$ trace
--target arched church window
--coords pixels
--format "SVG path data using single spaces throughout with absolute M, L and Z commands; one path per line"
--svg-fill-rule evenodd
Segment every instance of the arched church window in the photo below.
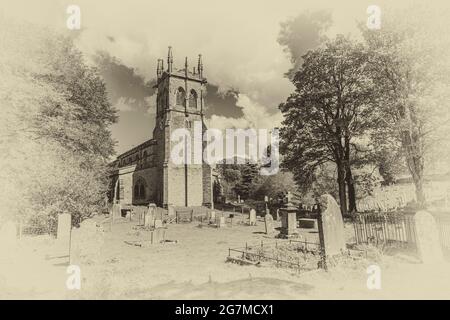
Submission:
M 190 92 L 189 101 L 189 107 L 191 108 L 195 108 L 196 110 L 197 106 L 197 97 L 198 97 L 196 92 L 195 90 L 191 90 Z
M 176 104 L 180 106 L 184 106 L 185 104 L 185 100 L 186 96 L 185 91 L 183 88 L 179 87 L 177 91 L 176 100 Z
M 144 184 L 140 184 L 140 189 L 139 194 L 141 199 L 145 199 L 145 188 Z
M 138 184 L 136 184 L 134 188 L 134 197 L 135 199 L 139 199 L 140 197 L 140 189 Z
M 145 199 L 146 197 L 146 185 L 145 181 L 141 178 L 139 178 L 136 182 L 134 186 L 134 199 Z

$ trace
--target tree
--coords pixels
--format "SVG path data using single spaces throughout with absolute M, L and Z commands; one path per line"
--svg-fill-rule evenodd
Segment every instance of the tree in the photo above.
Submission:
M 430 158 L 433 149 L 438 141 L 448 138 L 449 110 L 448 94 L 449 86 L 448 70 L 450 65 L 448 57 L 449 43 L 449 35 L 441 31 L 443 19 L 439 17 L 446 17 L 442 12 L 431 14 L 427 7 L 417 6 L 413 8 L 404 8 L 401 12 L 389 11 L 383 15 L 383 25 L 381 29 L 376 31 L 364 30 L 363 34 L 366 41 L 370 60 L 369 69 L 373 78 L 374 88 L 379 94 L 379 100 L 377 105 L 380 115 L 375 121 L 377 130 L 373 131 L 372 138 L 376 145 L 384 147 L 389 144 L 388 148 L 384 148 L 390 153 L 403 155 L 407 167 L 412 177 L 415 186 L 418 205 L 423 208 L 426 204 L 423 185 L 426 163 Z M 389 169 L 382 168 L 385 174 Z
M 107 192 L 107 163 L 113 152 L 114 143 L 109 130 L 110 125 L 117 120 L 115 111 L 108 102 L 105 86 L 95 69 L 86 64 L 82 55 L 75 47 L 69 38 L 45 29 L 34 26 L 17 24 L 10 21 L 2 21 L 0 26 L 5 33 L 0 46 L 0 70 L 3 80 L 0 86 L 0 97 L 5 115 L 0 121 L 1 135 L 6 138 L 0 144 L 2 155 L 0 163 L 3 169 L 0 193 L 0 202 L 8 207 L 8 212 L 1 212 L 1 219 L 27 219 L 38 216 L 50 219 L 63 212 L 71 213 L 75 222 L 100 210 Z
M 315 179 L 315 173 L 319 168 L 330 161 L 336 165 L 340 207 L 343 214 L 347 214 L 347 206 L 346 183 L 353 193 L 351 200 L 355 202 L 354 191 L 354 182 L 351 175 L 351 163 L 352 149 L 356 146 L 355 138 L 362 136 L 371 126 L 370 116 L 371 112 L 370 104 L 374 96 L 369 78 L 366 71 L 367 65 L 367 56 L 362 45 L 339 35 L 335 40 L 327 41 L 324 47 L 309 51 L 303 58 L 304 62 L 292 81 L 297 89 L 280 107 L 284 117 L 280 131 L 280 152 L 284 155 L 282 163 L 284 167 L 292 171 L 299 186 L 310 187 Z
M 259 174 L 259 170 L 258 165 L 253 163 L 248 162 L 241 165 L 241 178 L 239 182 L 234 186 L 235 193 L 245 200 L 250 198 L 254 190 L 255 183 L 257 179 Z
M 254 191 L 251 197 L 256 200 L 264 200 L 264 197 L 267 196 L 272 199 L 276 199 L 279 194 L 289 192 L 293 193 L 297 191 L 297 187 L 294 179 L 292 173 L 280 171 L 277 174 L 265 176 L 260 177 L 257 184 L 254 188 Z

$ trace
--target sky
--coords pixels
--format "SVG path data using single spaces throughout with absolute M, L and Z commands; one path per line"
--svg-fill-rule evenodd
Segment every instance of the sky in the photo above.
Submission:
M 118 154 L 151 138 L 154 125 L 155 109 L 155 84 L 157 58 L 167 58 L 167 46 L 173 46 L 174 67 L 183 67 L 186 56 L 194 67 L 198 54 L 203 55 L 204 73 L 208 80 L 207 109 L 206 114 L 208 126 L 221 129 L 233 127 L 273 128 L 279 125 L 282 119 L 278 107 L 294 89 L 286 75 L 298 62 L 300 56 L 318 45 L 321 37 L 334 35 L 338 33 L 358 35 L 357 21 L 366 22 L 368 15 L 366 11 L 369 5 L 376 4 L 382 8 L 388 1 L 345 0 L 341 1 L 328 1 L 280 0 L 276 1 L 236 0 L 219 1 L 211 0 L 170 1 L 150 0 L 67 1 L 49 0 L 32 1 L 18 0 L 0 0 L 0 17 L 5 16 L 55 28 L 71 35 L 79 49 L 84 53 L 89 62 L 97 66 L 105 80 L 110 101 L 119 111 L 119 120 L 112 128 L 113 137 L 117 142 L 116 150 Z M 81 31 L 67 30 L 66 23 L 68 16 L 65 9 L 72 4 L 81 8 Z M 290 25 L 295 31 L 280 44 L 279 39 L 282 26 L 287 21 L 294 21 Z M 412 1 L 397 1 L 398 6 Z

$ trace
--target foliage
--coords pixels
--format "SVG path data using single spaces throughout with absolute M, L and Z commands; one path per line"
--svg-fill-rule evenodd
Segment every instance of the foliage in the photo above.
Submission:
M 380 30 L 374 31 L 362 29 L 369 55 L 369 70 L 373 79 L 375 91 L 379 93 L 377 108 L 380 116 L 375 119 L 377 125 L 371 137 L 377 148 L 383 151 L 381 172 L 391 181 L 390 175 L 398 169 L 392 165 L 393 158 L 387 154 L 402 155 L 415 184 L 417 200 L 422 205 L 426 204 L 423 185 L 426 163 L 432 156 L 433 150 L 443 139 L 448 138 L 450 115 L 449 101 L 447 96 L 449 87 L 448 70 L 450 66 L 448 55 L 450 40 L 448 33 L 442 33 L 443 14 L 429 11 L 427 7 L 419 6 L 400 11 L 391 10 L 383 16 L 383 26 Z
M 54 216 L 63 212 L 71 213 L 76 221 L 97 211 L 104 199 L 107 186 L 106 164 L 113 151 L 114 144 L 108 127 L 116 120 L 116 116 L 108 101 L 104 84 L 94 68 L 88 66 L 69 38 L 46 29 L 41 29 L 32 25 L 22 25 L 9 21 L 3 21 L 0 26 L 4 32 L 0 46 L 0 70 L 3 80 L 0 85 L 0 98 L 5 116 L 0 121 L 0 134 L 3 138 L 0 144 L 2 173 L 1 180 L 0 201 L 3 205 L 1 216 L 5 219 L 22 219 L 32 216 Z
M 373 124 L 370 118 L 372 114 L 370 104 L 374 98 L 370 79 L 367 75 L 367 56 L 361 44 L 339 35 L 336 39 L 328 41 L 323 47 L 310 51 L 305 55 L 303 64 L 292 80 L 297 90 L 279 107 L 285 117 L 279 134 L 281 138 L 280 151 L 283 155 L 282 165 L 293 172 L 298 185 L 308 190 L 316 180 L 318 169 L 329 163 L 335 163 L 337 171 L 337 178 L 339 189 L 339 198 L 342 212 L 346 214 L 346 176 L 350 171 L 352 150 L 355 146 L 355 140 L 365 134 Z
M 267 176 L 261 176 L 259 179 L 258 184 L 254 187 L 254 191 L 251 197 L 256 200 L 264 200 L 264 197 L 267 196 L 271 199 L 277 199 L 278 195 L 282 193 L 290 192 L 292 193 L 298 190 L 294 179 L 292 173 L 288 172 L 283 172 L 281 171 L 276 174 Z
M 241 173 L 241 179 L 235 184 L 234 189 L 235 193 L 245 200 L 250 198 L 253 192 L 253 189 L 258 178 L 259 172 L 258 165 L 253 163 L 247 162 L 246 164 L 240 165 Z

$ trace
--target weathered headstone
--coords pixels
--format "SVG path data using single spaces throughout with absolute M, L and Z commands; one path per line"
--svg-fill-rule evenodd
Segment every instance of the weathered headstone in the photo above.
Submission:
M 154 224 L 156 212 L 156 205 L 152 204 L 150 204 L 147 211 L 144 216 L 144 226 L 147 227 L 154 227 Z
M 303 218 L 299 219 L 299 226 L 300 228 L 311 229 L 316 229 L 317 227 L 317 220 L 315 219 L 306 218 Z
M 273 218 L 271 214 L 266 214 L 265 217 L 265 231 L 267 235 L 270 235 L 274 233 Z
M 415 214 L 414 219 L 416 234 L 416 242 L 419 255 L 423 263 L 431 264 L 432 263 L 439 263 L 444 261 L 443 255 L 441 247 L 439 240 L 439 234 L 437 225 L 435 220 L 433 216 L 429 213 L 425 211 L 420 211 Z
M 216 213 L 213 209 L 211 212 L 210 210 L 210 221 L 215 221 L 216 217 Z
M 221 228 L 226 227 L 226 223 L 225 218 L 224 216 L 220 216 L 218 220 L 218 227 Z
M 155 229 L 162 228 L 163 226 L 162 220 L 156 219 L 154 222 L 154 227 Z
M 119 204 L 113 204 L 111 211 L 113 221 L 120 218 L 121 216 L 121 205 Z
M 154 229 L 151 233 L 151 243 L 154 244 L 158 244 L 164 241 L 165 239 L 165 234 L 166 230 L 162 228 L 156 228 L 158 229 Z
M 256 211 L 255 209 L 251 209 L 249 213 L 249 223 L 251 226 L 255 226 L 256 224 Z
M 168 213 L 169 217 L 172 217 L 176 215 L 176 212 L 174 206 L 170 205 L 168 207 Z
M 318 221 L 319 235 L 320 243 L 323 257 L 325 258 L 343 253 L 346 248 L 344 232 L 344 225 L 342 215 L 339 207 L 335 199 L 330 194 L 325 194 L 320 197 L 320 212 Z
M 284 236 L 289 236 L 296 235 L 298 234 L 297 227 L 296 215 L 296 211 L 293 210 L 281 209 L 281 235 Z

